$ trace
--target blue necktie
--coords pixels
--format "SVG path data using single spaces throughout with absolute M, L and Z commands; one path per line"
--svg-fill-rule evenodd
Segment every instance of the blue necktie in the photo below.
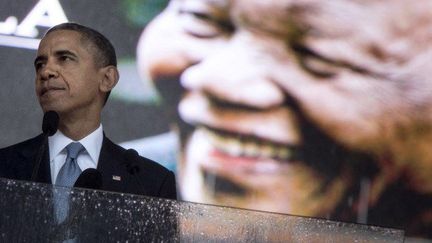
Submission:
M 81 170 L 78 165 L 76 160 L 80 152 L 84 151 L 84 147 L 78 142 L 73 142 L 66 146 L 67 153 L 67 157 L 65 163 L 60 170 L 57 176 L 56 182 L 55 184 L 59 186 L 72 187 L 81 173 Z
M 65 163 L 60 170 L 57 176 L 55 185 L 59 186 L 68 187 L 72 187 L 81 173 L 81 169 L 79 167 L 77 163 L 77 158 L 80 152 L 82 152 L 85 148 L 78 142 L 73 142 L 66 146 L 67 153 L 67 157 Z M 56 218 L 59 223 L 65 220 L 69 210 L 69 195 L 67 191 L 63 190 L 55 196 L 55 212 Z

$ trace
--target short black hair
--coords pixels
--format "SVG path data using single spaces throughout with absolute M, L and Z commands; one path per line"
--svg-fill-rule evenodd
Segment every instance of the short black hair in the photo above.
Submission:
M 83 41 L 88 41 L 92 46 L 95 51 L 93 51 L 93 55 L 95 63 L 98 67 L 105 67 L 111 65 L 117 67 L 117 60 L 115 50 L 112 44 L 104 35 L 97 31 L 89 27 L 76 23 L 69 22 L 57 25 L 49 29 L 45 34 L 45 36 L 55 31 L 64 30 L 68 30 L 75 31 L 81 34 Z M 111 91 L 109 91 L 106 96 L 104 104 L 105 104 L 109 96 Z

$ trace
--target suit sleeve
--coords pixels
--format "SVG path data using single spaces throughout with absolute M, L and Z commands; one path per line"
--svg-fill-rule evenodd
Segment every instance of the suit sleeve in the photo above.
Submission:
M 15 174 L 13 173 L 13 169 L 12 165 L 14 165 L 10 163 L 11 159 L 11 149 L 9 148 L 2 148 L 4 149 L 0 149 L 0 177 L 4 178 L 13 179 L 18 179 L 16 178 L 15 178 Z
M 7 162 L 5 154 L 5 149 L 0 149 L 0 177 L 7 177 Z

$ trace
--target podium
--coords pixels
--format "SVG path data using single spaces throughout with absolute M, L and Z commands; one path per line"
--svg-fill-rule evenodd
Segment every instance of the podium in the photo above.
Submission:
M 77 188 L 66 188 L 45 184 L 4 179 L 0 179 L 0 193 L 1 197 L 0 206 L 1 213 L 0 222 L 0 242 L 62 242 L 70 237 L 77 242 L 333 242 L 403 242 L 405 233 L 401 230 L 318 219 L 280 214 L 200 204 L 103 191 Z M 69 196 L 70 202 L 70 209 L 66 220 L 61 223 L 56 222 L 53 211 L 53 193 L 63 193 Z

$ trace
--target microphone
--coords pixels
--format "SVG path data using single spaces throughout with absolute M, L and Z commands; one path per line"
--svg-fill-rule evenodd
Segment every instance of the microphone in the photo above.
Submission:
M 45 113 L 43 119 L 42 128 L 43 134 L 46 134 L 47 136 L 51 136 L 55 134 L 58 128 L 59 120 L 59 115 L 54 111 L 49 111 Z
M 126 168 L 127 172 L 131 175 L 136 179 L 138 184 L 141 189 L 143 189 L 145 188 L 142 183 L 142 182 L 139 177 L 138 174 L 140 171 L 139 163 L 141 163 L 141 159 L 137 151 L 133 149 L 129 149 L 125 152 Z
M 102 174 L 96 169 L 92 168 L 88 168 L 82 172 L 76 181 L 73 187 L 85 188 L 90 189 L 94 189 L 96 190 L 101 189 L 103 184 L 102 179 Z
M 51 136 L 56 133 L 57 129 L 58 129 L 59 119 L 59 115 L 54 111 L 49 111 L 44 114 L 42 125 L 43 137 L 43 139 L 42 144 L 39 149 L 37 154 L 32 173 L 31 180 L 31 181 L 35 181 L 39 171 L 39 169 L 43 155 L 44 152 L 46 148 L 46 144 L 49 136 Z
M 140 163 L 136 161 L 139 159 L 139 155 L 137 151 L 133 149 L 129 149 L 125 152 L 126 164 L 126 168 L 129 174 L 134 175 L 138 174 L 140 169 L 137 163 Z

